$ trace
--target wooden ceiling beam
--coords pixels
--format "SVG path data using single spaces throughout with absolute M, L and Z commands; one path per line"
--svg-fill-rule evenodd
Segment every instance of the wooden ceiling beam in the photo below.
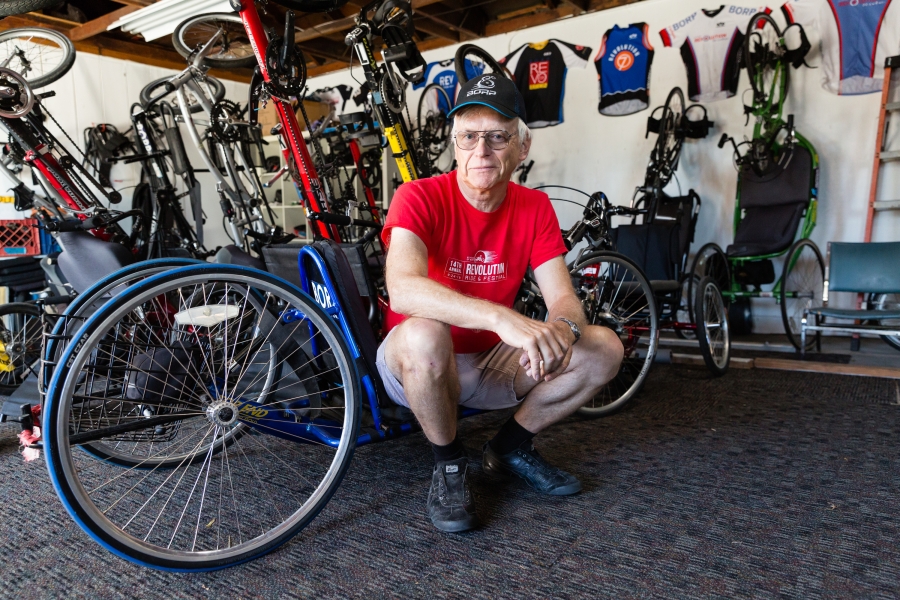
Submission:
M 73 28 L 67 34 L 70 40 L 74 41 L 81 41 L 106 32 L 108 27 L 119 19 L 140 9 L 140 7 L 134 6 L 123 6 L 123 7 L 100 17 Z
M 155 3 L 158 0 L 112 0 L 117 3 L 128 6 L 132 6 L 140 8 L 148 6 Z
M 313 25 L 307 28 L 302 28 L 302 25 L 297 25 L 302 29 L 295 36 L 295 41 L 299 43 L 313 39 L 348 30 L 355 26 L 357 12 L 341 19 L 333 20 L 317 25 Z M 412 0 L 412 5 L 414 13 L 421 8 L 438 2 L 441 0 Z
M 414 16 L 422 17 L 451 30 L 459 33 L 461 38 L 464 36 L 470 39 L 475 39 L 482 37 L 483 33 L 475 31 L 445 18 L 442 15 L 434 14 L 425 7 L 421 7 L 414 12 Z M 463 41 L 461 39 L 457 41 Z
M 453 43 L 458 43 L 462 41 L 459 33 L 432 21 L 418 17 L 422 14 L 417 12 L 414 23 L 415 29 L 424 33 L 442 38 Z

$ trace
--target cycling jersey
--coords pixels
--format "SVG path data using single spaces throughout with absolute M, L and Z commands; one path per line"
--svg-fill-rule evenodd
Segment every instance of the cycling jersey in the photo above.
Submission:
M 760 12 L 772 12 L 764 6 L 750 7 L 724 5 L 715 10 L 701 9 L 659 32 L 664 44 L 670 48 L 680 43 L 681 55 L 687 71 L 689 98 L 696 102 L 707 102 L 725 99 L 735 95 L 739 81 L 741 52 L 746 29 L 751 17 Z
M 871 93 L 882 90 L 885 58 L 900 53 L 900 8 L 891 8 L 892 0 L 789 0 L 780 8 L 789 23 L 798 23 L 803 26 L 815 44 L 815 35 L 819 36 L 819 45 L 822 56 L 823 78 L 823 87 L 834 94 L 847 95 Z
M 427 65 L 424 78 L 420 82 L 413 85 L 414 90 L 420 89 L 432 83 L 438 83 L 447 93 L 451 103 L 448 107 L 442 95 L 438 95 L 438 109 L 445 114 L 455 105 L 456 99 L 458 79 L 456 73 L 454 59 L 449 59 L 442 61 L 432 62 Z M 473 78 L 482 73 L 485 67 L 484 63 L 471 61 L 466 59 L 466 73 L 469 78 Z
M 529 127 L 538 128 L 556 125 L 563 122 L 563 104 L 565 85 L 565 79 L 568 67 L 585 67 L 591 53 L 591 48 L 569 44 L 560 40 L 552 39 L 543 42 L 523 45 L 499 61 L 511 72 L 524 100 Z
M 474 208 L 465 198 L 459 189 L 456 170 L 446 174 L 404 183 L 395 192 L 381 236 L 389 248 L 393 227 L 399 227 L 415 234 L 426 245 L 428 257 L 428 278 L 465 295 L 512 307 L 528 267 L 535 269 L 549 260 L 564 255 L 566 251 L 555 212 L 546 193 L 512 183 L 508 184 L 505 200 L 497 210 L 487 213 Z M 495 346 L 501 339 L 492 331 L 468 329 L 452 326 L 450 331 L 455 353 L 482 352 Z M 404 316 L 389 309 L 386 314 L 386 329 L 390 330 L 404 320 Z
M 605 33 L 599 50 L 594 60 L 598 75 L 600 99 L 598 109 L 601 114 L 615 116 L 631 114 L 646 109 L 649 105 L 649 76 L 654 50 L 649 41 L 649 27 L 644 23 L 636 23 L 624 28 L 617 25 Z

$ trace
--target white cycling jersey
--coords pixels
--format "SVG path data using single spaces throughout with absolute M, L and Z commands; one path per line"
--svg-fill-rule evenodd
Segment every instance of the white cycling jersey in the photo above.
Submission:
M 666 47 L 679 47 L 687 71 L 688 81 L 688 95 L 694 102 L 707 102 L 721 100 L 734 96 L 737 90 L 741 66 L 740 59 L 746 30 L 752 16 L 761 12 L 772 12 L 766 6 L 751 7 L 728 5 L 715 9 L 701 9 L 659 32 Z

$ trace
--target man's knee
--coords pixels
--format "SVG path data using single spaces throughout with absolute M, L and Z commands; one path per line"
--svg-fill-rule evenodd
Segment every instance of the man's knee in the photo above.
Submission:
M 581 338 L 574 348 L 573 362 L 577 363 L 575 367 L 582 370 L 587 381 L 598 389 L 610 381 L 618 372 L 623 359 L 624 349 L 621 341 L 615 332 L 605 327 L 595 326 L 587 326 Z
M 405 320 L 391 336 L 390 342 L 388 364 L 394 363 L 401 372 L 410 372 L 427 373 L 438 378 L 450 369 L 454 357 L 450 326 L 435 320 L 411 317 Z

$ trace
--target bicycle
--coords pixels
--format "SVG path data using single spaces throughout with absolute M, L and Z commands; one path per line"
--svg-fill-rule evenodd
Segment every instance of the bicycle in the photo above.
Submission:
M 804 309 L 823 293 L 825 264 L 817 246 L 809 238 L 815 226 L 818 207 L 818 182 L 819 159 L 814 146 L 794 128 L 793 115 L 782 116 L 789 87 L 789 66 L 800 67 L 809 45 L 800 27 L 802 44 L 793 50 L 787 47 L 784 33 L 769 15 L 761 13 L 752 18 L 745 38 L 743 56 L 751 81 L 752 105 L 744 107 L 746 114 L 755 118 L 752 139 L 739 143 L 724 133 L 719 142 L 720 149 L 731 142 L 736 169 L 739 173 L 733 226 L 735 242 L 724 251 L 715 243 L 704 245 L 695 256 L 691 271 L 696 276 L 710 275 L 719 285 L 727 302 L 732 325 L 740 332 L 749 333 L 751 329 L 749 298 L 775 298 L 780 306 L 783 325 L 790 343 L 800 350 L 800 324 Z M 776 278 L 773 259 L 785 256 L 781 277 Z M 819 332 L 807 340 L 808 347 L 819 344 Z M 774 283 L 770 291 L 761 288 Z

